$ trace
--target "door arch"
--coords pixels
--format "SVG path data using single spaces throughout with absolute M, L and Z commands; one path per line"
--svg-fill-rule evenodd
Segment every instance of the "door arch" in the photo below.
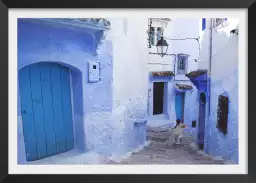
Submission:
M 19 72 L 19 89 L 21 109 L 22 122 L 25 147 L 26 160 L 31 161 L 40 159 L 57 154 L 68 151 L 74 148 L 74 140 L 73 127 L 71 98 L 70 77 L 70 73 L 68 68 L 55 63 L 36 63 L 22 68 Z
M 205 93 L 202 92 L 200 95 L 199 104 L 199 121 L 198 138 L 197 140 L 199 148 L 202 150 L 204 149 L 204 145 L 205 129 L 205 121 L 206 105 L 206 97 Z

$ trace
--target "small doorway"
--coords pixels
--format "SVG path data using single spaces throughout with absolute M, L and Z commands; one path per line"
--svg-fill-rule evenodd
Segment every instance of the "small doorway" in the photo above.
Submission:
M 200 94 L 199 109 L 199 121 L 198 138 L 198 146 L 200 150 L 203 150 L 204 148 L 204 139 L 205 123 L 205 118 L 206 102 L 206 97 L 204 93 L 202 93 Z
M 184 119 L 184 103 L 185 95 L 182 91 L 182 93 L 176 93 L 175 102 L 176 118 L 181 120 L 182 122 Z
M 154 82 L 153 85 L 153 115 L 161 114 L 163 113 L 164 97 L 164 82 Z

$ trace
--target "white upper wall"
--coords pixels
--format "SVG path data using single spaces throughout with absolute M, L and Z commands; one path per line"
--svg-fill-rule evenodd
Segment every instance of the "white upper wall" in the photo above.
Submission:
M 147 18 L 115 18 L 109 19 L 111 23 L 111 29 L 109 35 L 112 41 L 113 45 L 113 87 L 114 107 L 119 104 L 123 105 L 132 100 L 137 100 L 137 98 L 143 98 L 147 96 L 148 75 L 147 68 L 148 57 L 147 36 L 147 29 L 148 23 Z
M 148 67 L 149 71 L 168 71 L 173 70 L 173 65 L 174 57 L 172 56 L 165 56 L 161 57 L 160 55 L 149 54 Z M 164 29 L 163 36 L 166 37 L 170 37 L 171 33 L 171 25 L 172 21 L 163 21 L 152 19 L 152 27 L 163 27 Z M 152 45 L 151 48 L 148 49 L 148 52 L 157 53 L 157 47 Z M 167 53 L 172 53 L 171 47 L 169 47 L 167 51 Z M 147 41 L 147 45 L 149 44 Z M 148 27 L 147 28 L 148 30 Z M 168 43 L 168 40 L 167 41 Z
M 223 52 L 227 53 L 225 50 L 229 45 L 232 34 L 230 34 L 230 31 L 238 27 L 239 19 L 229 19 L 228 17 L 226 24 L 222 24 L 226 26 L 220 26 L 212 30 L 212 55 L 213 59 L 221 53 L 219 52 Z M 206 29 L 200 33 L 201 37 L 200 41 L 201 43 L 200 60 L 198 66 L 199 69 L 208 69 L 210 57 L 209 58 L 210 44 L 210 28 L 209 30 L 210 24 L 210 19 L 206 19 Z M 222 62 L 220 65 L 223 67 L 227 62 Z M 231 53 L 229 54 L 233 54 L 235 53 Z
M 164 30 L 164 37 L 172 39 L 197 38 L 199 38 L 200 30 L 200 20 L 196 18 L 187 19 L 183 18 L 179 18 L 177 19 L 172 19 L 167 25 Z M 189 55 L 188 62 L 188 68 L 187 72 L 197 69 L 198 63 L 194 61 L 199 58 L 199 47 L 198 43 L 195 39 L 179 40 L 170 40 L 166 39 L 169 45 L 167 53 L 170 54 L 177 54 L 181 53 Z M 149 55 L 149 71 L 167 71 L 169 70 L 174 71 L 175 56 L 166 56 L 162 57 L 158 55 Z M 180 75 L 176 75 L 176 80 L 189 80 L 184 74 Z M 157 53 L 157 48 L 154 46 L 148 51 Z M 176 63 L 176 73 L 177 71 L 177 61 Z

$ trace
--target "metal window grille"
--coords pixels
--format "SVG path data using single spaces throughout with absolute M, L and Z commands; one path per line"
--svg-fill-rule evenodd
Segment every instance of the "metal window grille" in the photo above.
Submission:
M 177 73 L 180 74 L 186 74 L 187 72 L 188 59 L 188 55 L 180 54 L 178 54 L 178 64 Z
M 220 95 L 218 99 L 218 103 L 217 116 L 217 127 L 219 130 L 220 131 L 225 135 L 227 134 L 227 130 L 228 116 L 228 101 L 229 103 L 228 97 L 227 97 Z

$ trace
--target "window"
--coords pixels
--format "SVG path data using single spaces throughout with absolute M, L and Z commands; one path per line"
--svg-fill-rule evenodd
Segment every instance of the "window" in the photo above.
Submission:
M 224 26 L 223 23 L 228 19 L 226 18 L 215 18 L 213 22 L 213 27 L 215 27 L 215 28 L 220 26 L 223 27 Z
M 155 46 L 157 43 L 161 38 L 162 36 L 163 38 L 163 30 L 165 30 L 161 27 L 155 28 L 157 27 L 150 27 L 149 36 L 149 42 L 150 46 Z
M 187 67 L 188 55 L 182 54 L 178 54 L 178 60 L 177 73 L 180 74 L 186 74 L 187 70 Z
M 150 27 L 149 38 L 150 45 L 155 45 L 155 35 L 154 37 L 155 34 L 154 27 Z
M 163 38 L 163 28 L 158 27 L 157 30 L 157 36 L 156 34 L 157 38 L 157 43 L 161 38 L 162 36 Z
M 218 99 L 218 103 L 217 116 L 217 127 L 219 130 L 220 131 L 225 135 L 227 134 L 227 130 L 228 114 L 228 97 L 220 95 Z

